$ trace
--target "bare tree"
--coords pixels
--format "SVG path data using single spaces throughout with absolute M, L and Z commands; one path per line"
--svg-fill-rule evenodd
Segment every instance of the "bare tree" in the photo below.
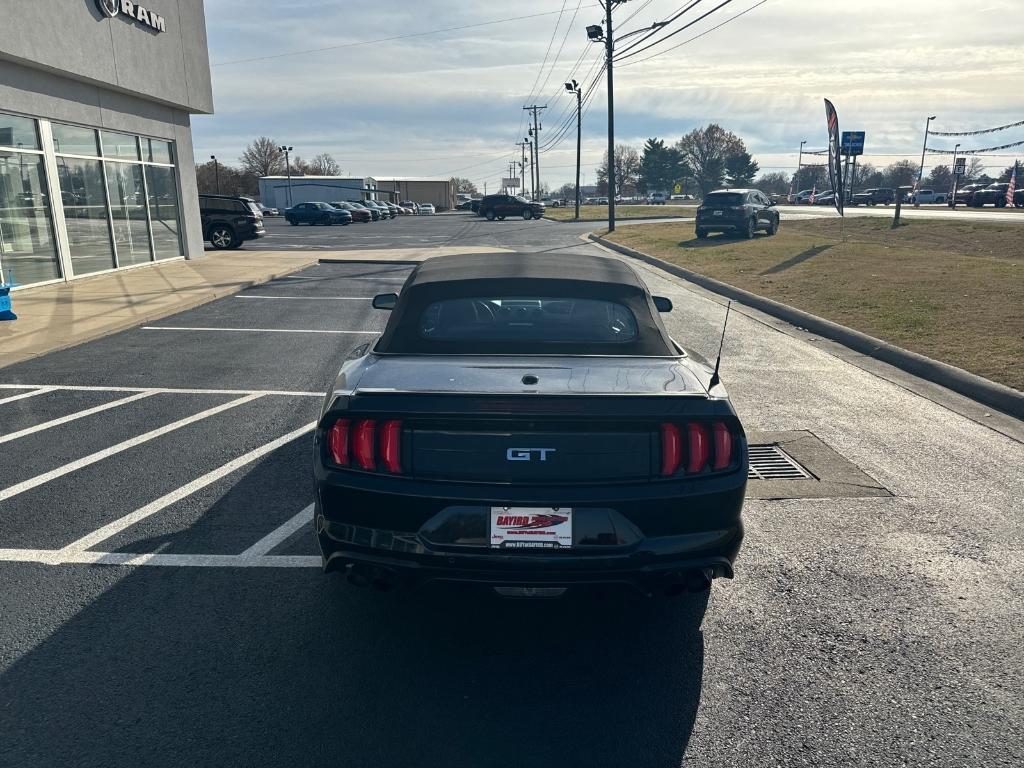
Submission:
M 703 128 L 698 128 L 683 136 L 676 146 L 682 155 L 683 160 L 689 168 L 702 193 L 706 194 L 720 186 L 726 171 L 726 159 L 746 152 L 744 143 L 738 136 L 716 124 L 710 124 Z
M 617 189 L 617 194 L 626 196 L 635 194 L 641 165 L 640 153 L 634 148 L 625 144 L 618 144 L 615 148 L 615 170 Z M 600 194 L 608 194 L 608 155 L 606 151 L 600 164 L 597 169 L 597 185 Z
M 450 181 L 457 193 L 465 193 L 473 195 L 478 194 L 478 189 L 472 181 L 466 178 L 458 177 L 452 177 Z
M 985 166 L 981 159 L 975 156 L 970 158 L 967 163 L 964 175 L 962 181 L 966 183 L 975 181 L 981 178 L 984 174 Z
M 280 144 L 269 138 L 264 136 L 256 139 L 244 150 L 240 158 L 240 162 L 243 171 L 257 177 L 279 175 L 285 170 L 284 155 L 278 148 Z
M 788 175 L 783 172 L 769 172 L 761 175 L 753 185 L 765 194 L 771 194 L 784 195 L 788 192 L 790 180 Z
M 309 162 L 297 155 L 290 158 L 290 170 L 293 175 L 298 175 L 303 176 L 312 174 L 311 166 Z
M 334 176 L 340 174 L 340 167 L 331 155 L 327 153 L 320 153 L 315 156 L 309 165 L 311 175 Z

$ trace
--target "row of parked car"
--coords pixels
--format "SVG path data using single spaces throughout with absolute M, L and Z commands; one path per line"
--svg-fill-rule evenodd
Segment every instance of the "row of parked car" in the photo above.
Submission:
M 278 215 L 277 210 L 263 206 L 251 198 L 245 196 L 200 194 L 199 202 L 204 238 L 217 250 L 238 248 L 243 242 L 265 236 L 264 217 Z M 433 215 L 436 211 L 431 203 L 422 204 L 407 200 L 399 204 L 382 201 L 353 200 L 332 202 L 303 202 L 284 210 L 284 218 L 294 226 L 303 223 L 314 225 L 347 225 L 353 222 L 369 222 L 395 218 L 401 215 Z
M 302 224 L 331 226 L 336 224 L 345 226 L 354 222 L 361 222 L 365 223 L 396 218 L 401 215 L 433 215 L 436 211 L 432 204 L 421 204 L 408 201 L 398 204 L 387 201 L 363 200 L 354 200 L 327 202 L 306 202 L 297 204 L 285 210 L 284 217 L 293 227 Z
M 955 196 L 955 203 L 977 207 L 992 205 L 1002 208 L 1007 205 L 1008 183 L 994 183 L 989 185 L 979 184 L 969 184 L 957 190 Z M 848 205 L 888 205 L 896 202 L 896 190 L 889 188 L 869 188 L 848 196 L 846 201 Z M 953 194 L 929 189 L 922 189 L 904 198 L 910 203 L 954 205 Z M 791 202 L 800 205 L 833 205 L 834 193 L 807 189 L 801 191 L 792 197 Z M 1024 190 L 1017 189 L 1013 197 L 1013 205 L 1019 208 L 1024 207 Z

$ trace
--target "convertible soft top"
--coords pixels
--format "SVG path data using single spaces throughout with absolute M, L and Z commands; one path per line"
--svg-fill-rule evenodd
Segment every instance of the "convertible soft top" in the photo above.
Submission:
M 452 254 L 433 258 L 418 265 L 406 281 L 384 332 L 374 349 L 379 353 L 418 354 L 558 354 L 646 356 L 677 356 L 676 352 L 661 322 L 646 285 L 629 265 L 618 259 L 577 254 L 535 253 Z M 625 305 L 632 313 L 638 330 L 634 339 L 613 346 L 606 343 L 578 343 L 530 340 L 478 343 L 466 340 L 448 341 L 425 338 L 420 332 L 420 323 L 426 309 L 438 301 L 475 297 L 545 297 L 555 299 L 596 299 Z

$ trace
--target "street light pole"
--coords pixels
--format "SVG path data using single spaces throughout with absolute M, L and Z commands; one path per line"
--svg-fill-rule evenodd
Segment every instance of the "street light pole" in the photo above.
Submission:
M 798 163 L 798 167 L 794 178 L 798 177 L 800 172 L 802 168 L 802 154 L 804 145 L 807 143 L 807 140 L 802 140 L 799 146 Z M 795 202 L 791 200 L 790 202 Z
M 219 174 L 219 165 L 217 159 L 214 154 L 210 156 L 214 164 L 215 170 L 215 181 L 216 193 L 220 195 Z
M 920 189 L 921 184 L 923 177 L 923 171 L 927 146 L 927 141 L 929 133 L 930 123 L 932 120 L 936 119 L 936 116 L 931 116 L 927 118 L 925 132 L 918 178 L 915 187 L 915 195 L 914 206 L 919 207 L 920 205 L 917 193 Z
M 286 160 L 287 188 L 287 206 L 292 207 L 292 184 L 290 166 L 290 160 L 289 153 L 293 150 L 293 146 L 285 146 L 283 145 L 279 147 L 280 151 L 284 152 Z
M 565 83 L 566 90 L 576 95 L 577 105 L 577 136 L 576 159 L 575 196 L 575 220 L 579 221 L 580 215 L 581 194 L 580 187 L 581 153 L 581 119 L 582 91 L 577 81 L 574 79 L 569 83 Z
M 953 168 L 954 174 L 952 197 L 951 207 L 954 211 L 956 208 L 956 196 L 958 189 L 959 176 L 956 172 L 956 167 L 958 151 L 961 144 L 957 143 L 955 146 L 953 160 Z

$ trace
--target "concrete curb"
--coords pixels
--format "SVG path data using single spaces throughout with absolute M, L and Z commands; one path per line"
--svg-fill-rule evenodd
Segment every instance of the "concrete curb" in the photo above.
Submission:
M 617 221 L 624 222 L 673 219 L 679 219 L 684 220 L 689 219 L 693 219 L 695 215 L 681 215 L 670 214 L 659 216 L 627 217 L 622 217 Z M 597 223 L 607 219 L 582 219 L 578 222 L 573 219 L 563 220 L 550 218 L 545 215 L 542 219 L 558 223 Z
M 953 366 L 927 357 L 787 305 L 743 290 L 590 233 L 590 240 L 619 253 L 644 262 L 696 284 L 710 291 L 742 303 L 789 323 L 839 343 L 853 350 L 891 365 L 913 375 L 947 388 L 1024 421 L 1024 393 Z

